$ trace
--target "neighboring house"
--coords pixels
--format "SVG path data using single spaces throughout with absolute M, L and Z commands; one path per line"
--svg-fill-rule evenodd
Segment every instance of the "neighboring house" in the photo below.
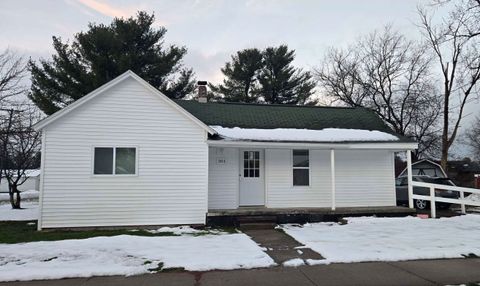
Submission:
M 187 224 L 205 224 L 208 209 L 235 209 L 246 206 L 260 206 L 271 208 L 327 207 L 395 206 L 394 152 L 416 149 L 416 143 L 395 134 L 371 111 L 361 108 L 314 107 L 282 105 L 219 103 L 171 100 L 133 73 L 129 71 L 35 125 L 35 129 L 42 130 L 42 169 L 39 228 Z
M 412 163 L 412 175 L 417 176 L 415 175 L 426 176 L 444 178 L 445 178 L 449 177 L 447 175 L 441 166 L 441 165 L 433 161 L 427 159 L 423 159 L 418 161 L 414 163 Z M 399 175 L 398 177 L 407 176 L 407 168 L 405 168 Z
M 447 172 L 449 176 L 457 185 L 467 187 L 480 188 L 479 182 L 480 170 L 480 162 L 472 161 L 467 158 L 463 160 L 449 161 L 448 164 Z
M 23 184 L 18 186 L 18 188 L 21 192 L 25 191 L 34 190 L 39 190 L 40 178 L 40 170 L 38 169 L 33 169 L 29 170 L 25 171 L 26 180 Z M 2 178 L 0 185 L 0 193 L 7 192 L 9 191 L 8 182 L 6 178 Z
M 468 158 L 463 160 L 452 160 L 448 161 L 448 166 L 447 171 L 443 170 L 439 163 L 431 160 L 425 159 L 416 162 L 412 164 L 412 171 L 413 175 L 425 175 L 433 177 L 449 178 L 458 186 L 467 187 L 480 188 L 480 162 L 471 161 Z M 407 176 L 407 171 L 405 167 L 398 177 Z

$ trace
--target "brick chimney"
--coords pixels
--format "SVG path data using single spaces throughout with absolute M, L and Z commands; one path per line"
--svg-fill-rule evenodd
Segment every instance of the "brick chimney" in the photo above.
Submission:
M 205 103 L 208 101 L 207 96 L 207 81 L 198 81 L 197 84 L 198 88 L 198 92 L 197 101 L 201 103 Z

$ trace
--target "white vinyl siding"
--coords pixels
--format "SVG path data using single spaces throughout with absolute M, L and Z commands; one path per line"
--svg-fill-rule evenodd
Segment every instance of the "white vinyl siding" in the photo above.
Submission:
M 335 150 L 336 168 L 336 207 L 381 206 L 396 206 L 395 196 L 393 164 L 393 156 L 390 151 L 376 150 Z M 293 208 L 298 207 L 331 207 L 331 183 L 330 150 L 310 150 L 310 186 L 292 186 L 292 174 L 291 149 L 266 149 L 265 153 L 266 161 L 266 170 L 267 206 L 272 208 L 279 207 Z
M 395 185 L 393 155 L 391 151 L 373 150 L 335 150 L 336 188 L 336 207 L 343 207 L 370 206 L 396 206 Z
M 239 185 L 239 150 L 236 148 L 220 148 L 210 147 L 209 152 L 209 176 L 208 199 L 208 209 L 234 209 L 238 207 L 238 201 L 239 195 L 238 191 Z
M 265 155 L 266 180 L 267 196 L 267 207 L 326 207 L 330 206 L 331 199 L 330 182 L 330 173 L 329 150 L 309 150 L 310 183 L 309 186 L 293 186 L 292 157 L 292 149 L 265 149 Z
M 132 78 L 128 78 L 50 125 L 43 131 L 45 139 L 43 198 L 41 220 L 43 228 L 62 227 L 148 225 L 179 224 L 204 224 L 207 207 L 208 150 L 205 130 L 169 105 L 163 100 Z M 92 150 L 96 146 L 136 146 L 137 176 L 94 176 L 92 172 L 93 164 Z

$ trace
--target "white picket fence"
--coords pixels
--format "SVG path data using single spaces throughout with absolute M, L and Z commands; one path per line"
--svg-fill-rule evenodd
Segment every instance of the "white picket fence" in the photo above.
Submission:
M 431 217 L 434 218 L 436 217 L 436 202 L 441 202 L 461 205 L 461 210 L 464 215 L 466 212 L 466 206 L 476 206 L 480 207 L 480 201 L 474 201 L 465 199 L 465 193 L 480 194 L 480 189 L 468 188 L 455 186 L 436 184 L 420 182 L 413 181 L 410 183 L 414 186 L 420 187 L 429 188 L 430 192 L 429 196 L 413 194 L 409 194 L 410 200 L 410 205 L 413 205 L 413 199 L 420 199 L 430 201 Z M 460 195 L 458 199 L 454 199 L 441 197 L 437 197 L 434 190 L 447 190 L 459 192 Z

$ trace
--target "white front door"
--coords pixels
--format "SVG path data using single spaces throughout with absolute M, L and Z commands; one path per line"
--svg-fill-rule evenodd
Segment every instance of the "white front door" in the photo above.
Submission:
M 263 206 L 265 203 L 264 180 L 264 154 L 263 150 L 255 149 L 245 149 L 240 151 L 240 183 L 239 206 Z

